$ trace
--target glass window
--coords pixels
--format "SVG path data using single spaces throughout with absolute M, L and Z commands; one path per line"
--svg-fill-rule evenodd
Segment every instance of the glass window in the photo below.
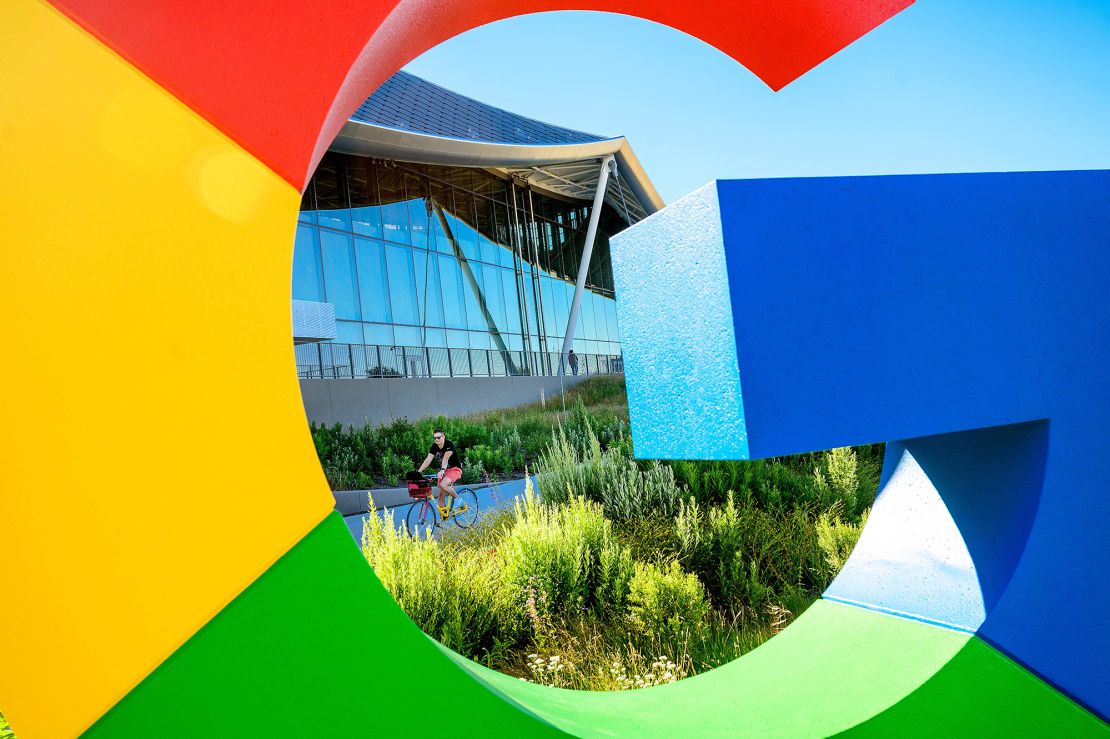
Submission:
M 488 349 L 492 348 L 492 344 L 491 337 L 488 332 L 470 331 L 470 337 L 471 347 L 478 349 Z
M 495 241 L 495 224 L 492 201 L 479 197 L 474 199 L 476 210 L 476 229 L 479 240 L 480 259 L 489 264 L 500 264 L 500 248 Z
M 450 212 L 453 208 L 453 199 L 450 186 L 436 180 L 430 180 L 431 195 L 436 206 L 433 210 L 430 224 L 429 247 L 444 254 L 452 253 L 451 246 L 443 229 L 439 214 L 440 210 L 444 213 Z
M 383 232 L 384 238 L 394 242 L 407 244 L 409 240 L 408 212 L 406 206 L 402 171 L 393 167 L 382 167 L 377 170 L 378 189 Z
M 609 325 L 609 338 L 611 342 L 619 342 L 620 340 L 615 300 L 606 300 Z
M 598 341 L 609 341 L 609 335 L 605 305 L 609 301 L 601 295 L 595 295 L 595 323 Z
M 393 329 L 392 325 L 376 324 L 369 324 L 364 324 L 364 335 L 365 343 L 368 344 L 391 346 L 395 344 Z
M 469 332 L 465 331 L 458 331 L 446 330 L 448 346 L 452 348 L 469 348 Z
M 504 331 L 507 324 L 505 313 L 503 295 L 501 269 L 496 267 L 488 266 L 484 268 L 484 295 L 488 309 L 498 329 Z
M 575 338 L 585 340 L 591 339 L 592 335 L 587 330 L 586 320 L 588 315 L 592 315 L 589 309 L 589 291 L 584 291 L 579 311 L 577 326 L 575 332 Z M 573 304 L 573 291 L 570 299 Z
M 433 347 L 446 347 L 447 343 L 444 329 L 438 328 L 426 328 L 424 331 L 424 346 Z
M 505 330 L 519 334 L 522 330 L 518 296 L 518 288 L 515 274 L 509 270 L 504 270 L 501 281 L 503 302 L 505 309 L 506 317 Z
M 480 249 L 478 243 L 478 235 L 474 227 L 476 221 L 473 198 L 470 193 L 455 189 L 453 193 L 454 199 L 454 206 L 453 217 L 449 220 L 456 239 L 466 257 L 473 260 L 480 259 Z
M 330 152 L 325 155 L 313 177 L 316 203 L 320 225 L 350 231 L 351 225 L 343 157 Z
M 491 238 L 498 246 L 498 258 L 501 265 L 510 269 L 514 268 L 514 250 L 510 242 L 509 237 L 508 209 L 504 204 L 493 202 L 493 209 L 494 219 L 493 223 L 494 233 Z
M 352 238 L 346 235 L 328 231 L 320 231 L 325 293 L 326 300 L 334 305 L 336 318 L 356 320 L 362 318 L 357 296 Z
M 475 291 L 476 285 L 479 290 L 482 283 L 482 267 L 479 262 L 471 261 L 463 268 L 464 286 L 464 297 L 466 305 L 467 321 L 467 327 L 473 330 L 486 330 L 487 326 L 484 314 L 479 306 Z M 472 282 L 466 274 L 468 268 L 473 278 Z
M 300 207 L 302 219 L 306 213 L 313 213 L 313 222 L 315 222 L 315 216 L 314 212 L 316 208 L 315 204 L 314 187 L 311 182 L 310 183 L 302 194 L 302 199 Z
M 392 321 L 383 247 L 381 242 L 356 237 L 355 242 L 357 271 L 359 284 L 360 301 L 363 319 L 387 323 Z
M 362 324 L 357 322 L 340 321 L 336 321 L 336 343 L 361 344 L 363 340 Z
M 411 248 L 388 244 L 386 250 L 390 295 L 394 323 L 415 325 L 419 323 L 419 316 L 413 263 Z
M 417 327 L 395 326 L 394 330 L 396 338 L 396 344 L 400 346 L 408 346 L 417 347 L 422 346 L 422 333 L 421 329 Z
M 433 253 L 429 260 L 429 253 L 422 250 L 413 251 L 419 313 L 422 317 L 421 324 L 428 326 L 444 326 L 444 321 L 442 299 L 438 269 L 437 258 Z
M 410 228 L 410 238 L 413 245 L 420 248 L 428 248 L 428 236 L 431 224 L 434 217 L 426 204 L 427 191 L 423 179 L 408 172 L 405 176 L 406 194 Z
M 292 293 L 293 299 L 312 301 L 323 301 L 323 287 L 321 278 L 320 257 L 316 228 L 305 225 L 297 225 L 293 258 Z
M 444 305 L 444 322 L 447 328 L 466 328 L 467 324 L 464 289 L 460 265 L 453 256 L 439 256 L 439 273 L 441 282 Z
M 314 186 L 311 180 L 303 194 L 298 219 L 301 222 L 314 224 L 318 223 L 315 203 Z
M 560 339 L 564 338 L 569 315 L 569 307 L 567 299 L 567 286 L 565 282 L 553 279 L 551 282 L 551 292 L 553 299 L 553 307 L 555 315 L 554 336 Z
M 347 177 L 354 233 L 378 238 L 382 237 L 381 217 L 375 177 L 375 168 L 369 159 L 358 157 L 351 157 L 347 164 Z
M 608 329 L 605 306 L 607 300 L 599 295 L 595 295 L 594 306 L 595 326 L 596 338 L 600 341 L 609 341 Z
M 538 320 L 536 314 L 534 288 L 532 276 L 526 272 L 523 276 L 523 281 L 528 322 L 528 329 L 527 333 L 531 335 L 538 335 Z
M 562 288 L 557 288 L 550 276 L 541 273 L 540 277 L 542 294 L 543 312 L 547 336 L 554 336 L 560 335 L 561 331 L 558 326 L 558 320 L 556 316 L 555 305 L 555 290 Z

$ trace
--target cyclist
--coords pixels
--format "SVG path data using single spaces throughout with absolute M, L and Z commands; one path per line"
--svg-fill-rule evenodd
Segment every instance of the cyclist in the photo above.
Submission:
M 460 478 L 462 474 L 462 459 L 454 444 L 446 438 L 442 429 L 435 429 L 433 433 L 433 442 L 425 459 L 419 468 L 420 473 L 431 464 L 436 462 L 440 470 L 438 474 L 437 486 L 438 508 L 442 520 L 446 520 L 453 512 L 454 503 L 457 496 L 453 486 Z M 451 500 L 450 505 L 445 505 L 445 496 L 450 496 Z

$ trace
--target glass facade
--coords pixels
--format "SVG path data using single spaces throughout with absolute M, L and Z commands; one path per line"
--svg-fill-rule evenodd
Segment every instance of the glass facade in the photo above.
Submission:
M 483 170 L 402 163 L 327 152 L 305 192 L 296 233 L 292 298 L 334 304 L 338 343 L 559 353 L 563 342 L 588 221 L 588 205 L 529 191 Z M 620 354 L 608 237 L 627 226 L 614 209 L 604 205 L 573 345 L 578 354 Z

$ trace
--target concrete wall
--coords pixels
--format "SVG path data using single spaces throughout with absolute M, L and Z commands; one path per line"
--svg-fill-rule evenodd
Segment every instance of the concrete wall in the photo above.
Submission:
M 496 378 L 378 378 L 356 379 L 300 379 L 302 398 L 308 420 L 329 425 L 336 423 L 357 426 L 387 423 L 403 415 L 411 420 L 438 415 L 454 416 L 539 402 L 541 387 L 549 402 L 559 403 L 560 377 L 500 377 Z M 581 375 L 563 377 L 563 387 L 569 388 L 588 377 Z

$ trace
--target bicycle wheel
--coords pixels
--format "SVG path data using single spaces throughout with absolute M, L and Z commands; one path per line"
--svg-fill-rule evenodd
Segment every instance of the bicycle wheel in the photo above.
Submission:
M 433 502 L 427 501 L 416 501 L 410 505 L 406 520 L 407 533 L 412 536 L 422 535 L 429 528 L 435 528 L 438 524 L 438 515 Z
M 470 528 L 476 521 L 479 515 L 477 494 L 469 488 L 459 488 L 456 492 L 457 497 L 454 503 L 454 507 L 455 511 L 452 515 L 452 519 L 459 528 Z M 460 508 L 465 505 L 465 509 Z

